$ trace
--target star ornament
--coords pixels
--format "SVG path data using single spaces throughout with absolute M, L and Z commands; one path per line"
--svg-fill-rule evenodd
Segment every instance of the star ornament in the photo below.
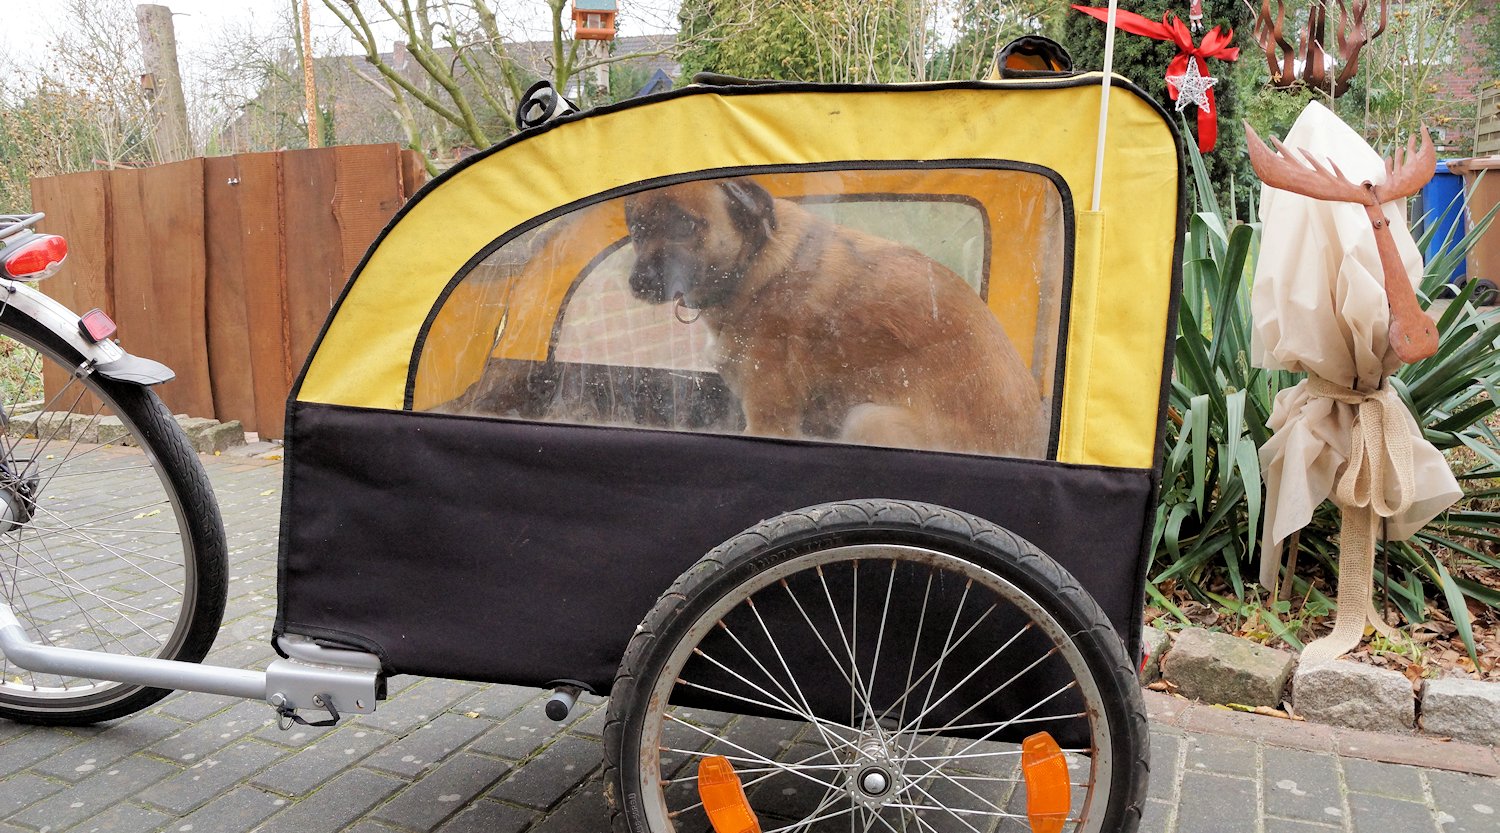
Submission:
M 1212 111 L 1208 91 L 1217 84 L 1217 79 L 1211 76 L 1201 76 L 1195 60 L 1189 60 L 1184 74 L 1166 76 L 1166 81 L 1178 91 L 1176 110 L 1182 113 L 1189 104 L 1193 104 L 1206 113 Z

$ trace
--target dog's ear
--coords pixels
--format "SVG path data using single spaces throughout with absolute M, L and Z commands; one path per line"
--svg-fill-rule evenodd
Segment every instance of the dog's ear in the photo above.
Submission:
M 769 192 L 749 179 L 720 180 L 719 185 L 726 195 L 728 210 L 737 227 L 750 236 L 759 236 L 759 243 L 768 240 L 777 228 L 774 201 Z

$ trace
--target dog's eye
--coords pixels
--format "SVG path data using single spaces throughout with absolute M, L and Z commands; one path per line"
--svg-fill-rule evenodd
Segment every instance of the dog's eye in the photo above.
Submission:
M 682 240 L 696 239 L 701 235 L 703 221 L 689 215 L 683 214 L 671 218 L 664 228 L 665 235 L 671 239 Z

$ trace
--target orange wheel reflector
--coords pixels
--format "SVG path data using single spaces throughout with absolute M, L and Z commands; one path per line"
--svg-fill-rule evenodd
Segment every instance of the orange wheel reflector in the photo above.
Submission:
M 715 833 L 761 833 L 761 827 L 749 804 L 740 780 L 731 763 L 724 756 L 710 756 L 701 761 L 698 768 L 698 786 L 699 794 Z
M 1049 733 L 1043 732 L 1026 738 L 1022 744 L 1022 768 L 1027 790 L 1027 813 L 1033 833 L 1061 833 L 1067 818 L 1071 803 L 1069 775 L 1066 758 L 1059 746 Z

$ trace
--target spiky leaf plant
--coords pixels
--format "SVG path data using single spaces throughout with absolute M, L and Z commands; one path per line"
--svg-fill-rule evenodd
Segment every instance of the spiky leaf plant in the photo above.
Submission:
M 1268 590 L 1252 586 L 1264 501 L 1257 451 L 1271 435 L 1266 426 L 1277 393 L 1300 381 L 1302 375 L 1250 366 L 1250 284 L 1259 244 L 1260 224 L 1239 222 L 1220 211 L 1204 162 L 1189 142 L 1198 200 L 1189 224 L 1174 378 L 1172 382 L 1162 496 L 1155 523 L 1151 595 L 1161 606 L 1185 619 L 1158 586 L 1172 581 L 1205 604 L 1234 609 L 1269 597 Z M 1408 623 L 1422 622 L 1429 602 L 1448 612 L 1472 658 L 1477 659 L 1467 599 L 1500 610 L 1500 592 L 1455 574 L 1476 565 L 1500 568 L 1500 560 L 1484 548 L 1500 542 L 1500 512 L 1492 511 L 1500 492 L 1500 443 L 1488 422 L 1500 401 L 1500 310 L 1473 306 L 1471 284 L 1439 315 L 1440 349 L 1433 357 L 1400 369 L 1393 383 L 1429 440 L 1453 459 L 1468 494 L 1409 541 L 1389 544 L 1376 565 L 1376 581 Z M 1337 571 L 1339 512 L 1326 501 L 1295 542 L 1303 563 L 1318 562 L 1331 582 Z M 1435 297 L 1495 215 L 1493 211 L 1443 254 L 1427 265 L 1420 289 L 1425 305 Z M 1299 596 L 1327 607 L 1332 603 L 1300 576 L 1290 577 Z M 1272 614 L 1270 628 L 1294 647 L 1302 647 L 1296 629 Z M 1210 592 L 1219 577 L 1224 578 L 1234 598 Z

